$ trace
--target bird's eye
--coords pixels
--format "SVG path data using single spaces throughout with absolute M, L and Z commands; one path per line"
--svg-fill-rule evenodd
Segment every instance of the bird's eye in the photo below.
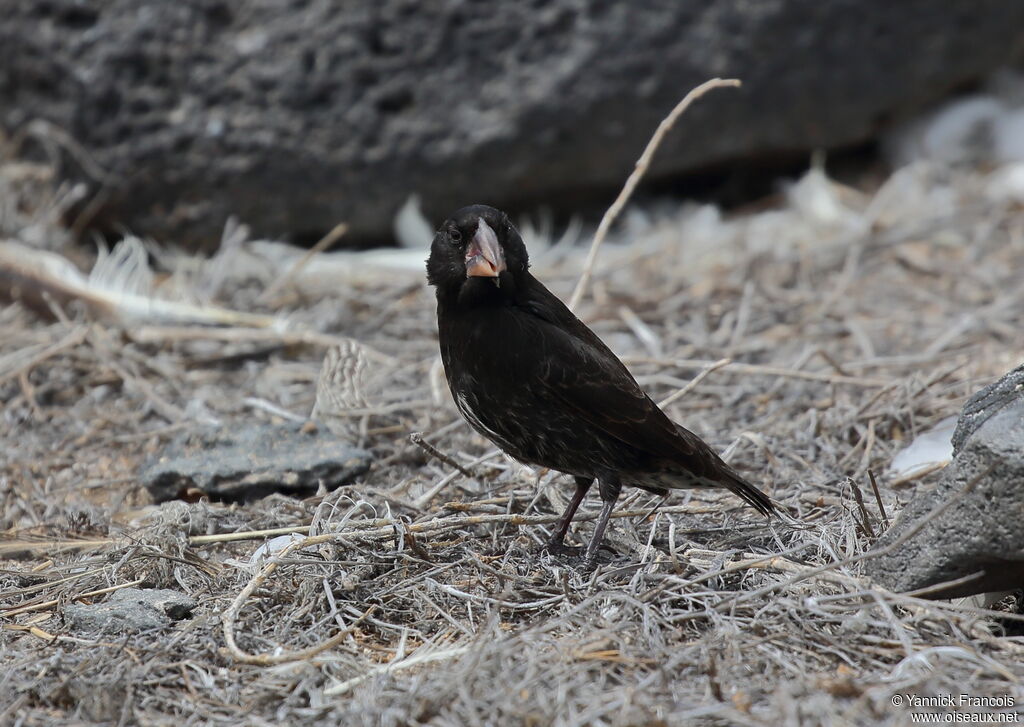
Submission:
M 460 230 L 456 228 L 451 230 L 449 234 L 451 241 L 455 244 L 460 244 L 462 241 L 462 234 Z

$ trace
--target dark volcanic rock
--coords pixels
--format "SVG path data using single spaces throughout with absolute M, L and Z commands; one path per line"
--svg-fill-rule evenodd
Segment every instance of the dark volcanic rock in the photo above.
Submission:
M 73 631 L 106 632 L 139 631 L 166 627 L 174 620 L 179 620 L 189 617 L 196 604 L 191 597 L 173 590 L 125 588 L 114 592 L 104 603 L 92 604 L 68 603 L 63 614 L 67 624 Z
M 569 0 L 522 3 L 288 0 L 43 0 L 11 3 L 0 22 L 0 126 L 12 131 L 39 117 L 69 131 L 85 152 L 68 155 L 67 175 L 100 177 L 107 188 L 107 212 L 140 232 L 183 242 L 216 241 L 229 214 L 237 215 L 262 235 L 315 235 L 344 220 L 352 225 L 350 238 L 388 236 L 393 214 L 410 193 L 418 192 L 435 219 L 466 203 L 484 202 L 502 206 L 607 193 L 621 185 L 657 123 L 690 87 L 713 76 L 740 76 L 744 89 L 718 91 L 694 107 L 661 149 L 651 176 L 664 177 L 722 162 L 841 146 L 868 139 L 888 120 L 920 107 L 1009 59 L 1024 39 L 1024 3 L 989 0 L 866 2 L 859 0 L 714 0 L 709 2 Z
M 973 396 L 962 413 L 954 439 L 957 453 L 935 489 L 916 496 L 876 545 L 881 549 L 914 530 L 937 508 L 951 499 L 956 501 L 891 552 L 868 561 L 868 574 L 885 587 L 897 591 L 915 590 L 959 579 L 961 583 L 930 593 L 928 597 L 945 598 L 1024 588 L 1024 387 L 1019 386 L 1023 369 L 1018 368 L 996 383 Z
M 327 489 L 335 489 L 368 470 L 370 453 L 344 443 L 324 428 L 307 432 L 294 425 L 281 426 L 253 424 L 222 430 L 204 430 L 179 437 L 154 461 L 145 466 L 139 477 L 157 502 L 188 496 L 193 488 L 215 500 L 235 501 L 252 500 L 274 492 L 301 494 L 315 491 L 322 482 Z

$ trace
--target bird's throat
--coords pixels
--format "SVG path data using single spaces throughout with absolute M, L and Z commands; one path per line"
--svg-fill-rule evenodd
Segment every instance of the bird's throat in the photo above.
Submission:
M 459 289 L 456 302 L 459 308 L 472 307 L 494 307 L 508 305 L 512 300 L 515 286 L 510 275 L 503 273 L 497 277 L 468 277 Z

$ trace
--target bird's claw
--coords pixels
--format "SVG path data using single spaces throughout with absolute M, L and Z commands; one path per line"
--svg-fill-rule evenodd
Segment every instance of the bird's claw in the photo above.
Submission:
M 574 559 L 581 559 L 574 563 L 568 566 L 581 574 L 589 574 L 594 572 L 598 564 L 598 555 L 597 551 L 588 553 L 586 548 L 566 545 L 562 542 L 548 542 L 542 547 L 540 552 L 549 555 Z
M 576 557 L 582 554 L 584 548 L 565 545 L 563 542 L 548 542 L 542 547 L 541 552 L 551 554 L 549 555 Z

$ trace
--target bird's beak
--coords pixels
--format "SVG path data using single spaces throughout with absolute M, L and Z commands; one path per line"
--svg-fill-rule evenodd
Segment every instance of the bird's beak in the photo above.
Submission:
M 478 223 L 478 228 L 466 250 L 465 261 L 467 277 L 486 277 L 497 278 L 500 272 L 507 270 L 502 250 L 495 231 L 481 218 Z

